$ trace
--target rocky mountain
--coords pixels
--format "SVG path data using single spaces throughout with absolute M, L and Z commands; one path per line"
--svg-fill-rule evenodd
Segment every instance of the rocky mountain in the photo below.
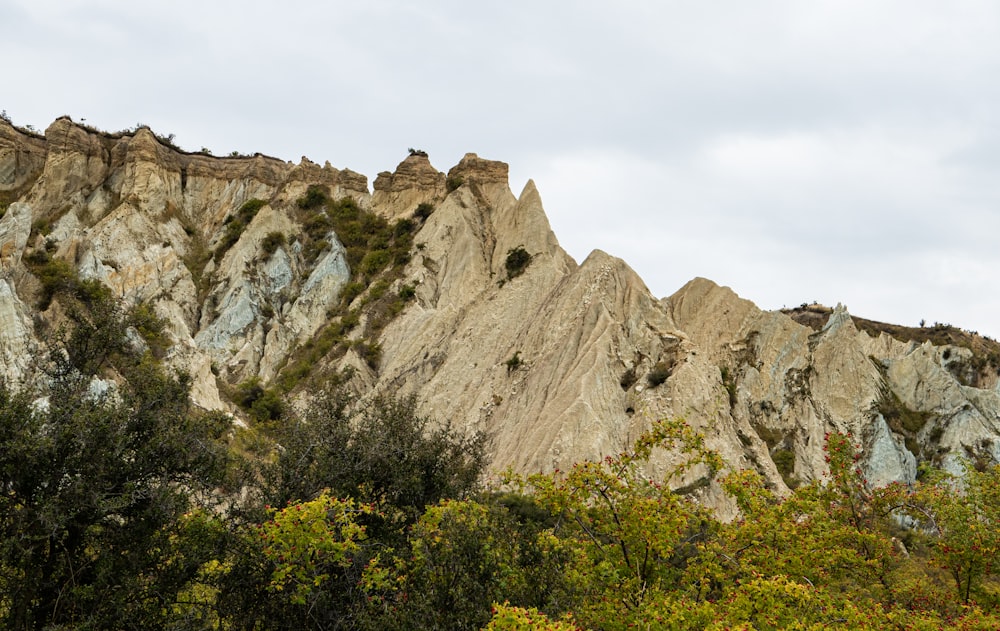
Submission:
M 1000 346 L 948 326 L 908 329 L 853 318 L 845 309 L 809 305 L 787 312 L 767 312 L 708 280 L 696 278 L 669 297 L 657 300 L 624 261 L 597 250 L 578 264 L 559 247 L 532 181 L 515 197 L 508 185 L 507 165 L 468 154 L 446 173 L 436 170 L 423 152 L 414 151 L 391 172 L 378 173 L 370 191 L 365 176 L 302 159 L 297 165 L 261 155 L 220 157 L 182 151 L 144 127 L 109 135 L 62 117 L 40 135 L 0 122 L 0 372 L 9 383 L 35 378 L 30 358 L 66 316 L 58 298 L 50 299 L 52 279 L 67 273 L 106 284 L 126 307 L 144 304 L 167 322 L 167 362 L 192 374 L 196 405 L 247 417 L 239 393 L 278 391 L 303 401 L 322 380 L 349 370 L 358 393 L 415 393 L 424 412 L 463 431 L 485 430 L 492 436 L 493 469 L 550 470 L 622 449 L 656 418 L 679 415 L 701 430 L 732 466 L 758 468 L 779 490 L 824 474 L 824 433 L 850 431 L 862 447 L 864 468 L 872 482 L 913 481 L 921 461 L 957 469 L 960 458 L 1000 462 Z M 703 472 L 693 471 L 683 484 L 725 510 Z

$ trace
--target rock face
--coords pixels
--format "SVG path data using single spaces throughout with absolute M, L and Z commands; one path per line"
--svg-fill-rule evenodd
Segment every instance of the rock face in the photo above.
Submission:
M 421 152 L 414 152 L 399 164 L 394 172 L 383 172 L 378 175 L 373 183 L 372 205 L 377 212 L 390 217 L 412 215 L 413 211 L 422 203 L 431 203 L 444 197 L 446 190 L 446 176 L 431 165 L 428 156 Z
M 173 345 L 167 360 L 194 376 L 193 398 L 199 406 L 241 413 L 224 397 L 225 387 L 254 377 L 269 385 L 280 379 L 303 348 L 319 348 L 334 328 L 344 333 L 338 351 L 322 351 L 308 368 L 317 372 L 353 368 L 361 394 L 383 391 L 417 394 L 422 411 L 465 431 L 487 431 L 492 437 L 493 469 L 549 470 L 623 449 L 656 418 L 679 415 L 700 428 L 732 467 L 759 469 L 778 490 L 825 475 L 824 433 L 850 432 L 861 447 L 867 477 L 877 483 L 914 480 L 918 462 L 929 461 L 957 470 L 962 458 L 1000 460 L 1000 395 L 995 374 L 969 384 L 955 367 L 974 365 L 972 351 L 953 345 L 918 344 L 860 330 L 843 306 L 826 313 L 821 328 L 813 329 L 780 312 L 767 312 L 706 279 L 694 279 L 670 297 L 658 301 L 625 262 L 597 250 L 578 265 L 559 247 L 532 181 L 515 197 L 507 183 L 507 165 L 468 154 L 445 175 L 415 151 L 392 172 L 379 173 L 370 195 L 364 176 L 303 160 L 297 165 L 262 156 L 225 158 L 183 153 L 145 129 L 105 135 L 61 118 L 41 138 L 0 122 L 0 357 L 0 374 L 14 382 L 27 376 L 30 354 L 40 345 L 35 328 L 53 314 L 38 311 L 38 282 L 25 257 L 42 250 L 71 264 L 82 277 L 101 280 L 127 305 L 148 303 L 166 320 Z M 395 226 L 396 236 L 412 231 L 412 248 L 396 257 L 392 274 L 365 271 L 376 243 L 363 252 L 355 234 L 337 234 L 304 210 L 319 189 L 326 201 L 347 198 Z M 699 484 L 704 472 L 694 471 L 683 481 L 722 511 L 729 510 L 713 486 Z M 377 294 L 408 299 L 380 312 Z

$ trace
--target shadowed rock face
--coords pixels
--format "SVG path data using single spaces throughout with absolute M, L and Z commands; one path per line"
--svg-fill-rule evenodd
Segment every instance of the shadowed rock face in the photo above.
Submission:
M 416 392 L 423 412 L 462 429 L 488 431 L 493 438 L 493 469 L 549 470 L 623 449 L 656 418 L 679 415 L 703 431 L 732 467 L 759 469 L 777 489 L 824 475 L 824 433 L 849 431 L 863 448 L 863 465 L 872 481 L 914 480 L 917 461 L 932 460 L 954 470 L 961 457 L 1000 460 L 999 391 L 962 385 L 953 366 L 972 352 L 960 347 L 901 342 L 885 333 L 874 336 L 858 329 L 844 307 L 828 311 L 819 330 L 800 324 L 784 313 L 762 311 L 729 289 L 697 278 L 668 298 L 657 300 L 625 262 L 597 250 L 578 265 L 561 249 L 549 225 L 533 181 L 517 197 L 509 190 L 506 164 L 468 154 L 445 176 L 419 151 L 376 179 L 370 195 L 364 176 L 303 160 L 297 165 L 262 156 L 222 158 L 179 152 L 145 129 L 114 135 L 94 132 L 63 117 L 38 138 L 0 121 L 0 271 L 0 371 L 9 381 L 26 378 L 39 327 L 57 321 L 59 309 L 37 313 L 38 284 L 22 258 L 42 248 L 71 263 L 82 277 L 100 279 L 126 304 L 149 303 L 166 320 L 174 344 L 167 361 L 193 374 L 195 403 L 206 408 L 234 410 L 220 393 L 216 378 L 233 383 L 257 376 L 267 383 L 281 375 L 291 356 L 344 312 L 342 291 L 357 276 L 344 235 L 327 234 L 320 254 L 304 252 L 308 218 L 296 202 L 317 184 L 333 199 L 347 198 L 389 220 L 407 219 L 415 232 L 409 255 L 384 282 L 390 296 L 405 289 L 412 298 L 388 317 L 377 314 L 367 293 L 353 300 L 361 322 L 348 336 L 374 330 L 381 353 L 378 363 L 367 361 L 354 349 L 325 355 L 311 367 L 318 372 L 354 367 L 359 391 Z M 731 510 L 713 485 L 700 486 L 699 495 L 724 513 Z M 260 200 L 235 235 L 233 225 L 249 200 Z M 705 472 L 693 471 L 681 484 L 696 483 Z M 421 203 L 434 213 L 412 218 Z M 653 476 L 671 458 L 650 464 Z

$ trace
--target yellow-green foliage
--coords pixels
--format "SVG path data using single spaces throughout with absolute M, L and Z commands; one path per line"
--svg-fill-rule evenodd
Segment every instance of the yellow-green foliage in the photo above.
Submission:
M 365 529 L 357 520 L 376 511 L 370 504 L 358 504 L 350 499 L 336 499 L 324 493 L 314 500 L 293 504 L 281 510 L 270 509 L 271 519 L 259 527 L 257 533 L 263 543 L 263 555 L 275 566 L 267 589 L 277 592 L 287 592 L 291 604 L 305 605 L 312 594 L 323 589 L 323 585 L 330 577 L 331 567 L 348 567 L 352 562 L 353 556 L 359 549 L 359 540 L 364 537 Z
M 709 535 L 710 515 L 692 501 L 673 493 L 668 485 L 646 479 L 641 471 L 655 449 L 673 450 L 683 456 L 665 475 L 665 483 L 696 468 L 714 471 L 722 465 L 719 456 L 706 448 L 703 439 L 681 421 L 659 421 L 638 439 L 631 449 L 601 461 L 588 461 L 576 464 L 568 472 L 509 478 L 508 483 L 529 492 L 543 508 L 565 520 L 565 526 L 556 534 L 569 559 L 565 567 L 567 587 L 571 593 L 594 595 L 580 599 L 573 611 L 576 619 L 586 626 L 603 626 L 610 621 L 625 622 L 641 611 L 645 604 L 677 588 L 683 577 L 687 558 L 697 552 L 697 543 Z
M 512 606 L 508 603 L 496 604 L 493 608 L 493 616 L 483 631 L 580 631 L 580 627 L 569 621 L 557 620 L 552 620 L 535 608 L 524 608 Z

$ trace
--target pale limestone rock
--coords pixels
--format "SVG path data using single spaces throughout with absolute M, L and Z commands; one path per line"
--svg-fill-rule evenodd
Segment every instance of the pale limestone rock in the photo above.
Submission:
M 133 303 L 163 294 L 168 295 L 184 303 L 184 297 L 194 298 L 195 290 L 190 274 L 172 244 L 184 240 L 184 230 L 175 222 L 163 222 L 141 209 L 126 203 L 120 206 L 83 233 L 83 248 L 87 252 L 88 267 L 81 270 L 84 275 L 98 278 L 110 286 L 116 295 Z M 68 231 L 60 243 L 60 254 L 71 245 Z M 186 305 L 188 313 L 194 313 L 195 305 L 190 303 Z
M 13 283 L 7 279 L 0 279 L 0 377 L 8 384 L 20 384 L 27 375 L 32 355 L 36 345 L 33 335 L 28 309 L 21 301 L 14 290 Z
M 597 250 L 578 266 L 557 244 L 533 181 L 516 198 L 507 186 L 508 165 L 468 154 L 444 176 L 422 155 L 409 156 L 391 173 L 379 174 L 369 195 L 365 176 L 302 159 L 297 166 L 265 156 L 218 158 L 175 151 L 145 129 L 119 134 L 98 134 L 60 118 L 39 139 L 0 122 L 0 191 L 17 191 L 18 200 L 0 221 L 0 373 L 21 375 L 34 340 L 30 312 L 13 289 L 33 293 L 22 259 L 27 243 L 32 220 L 49 220 L 55 255 L 75 264 L 83 276 L 102 280 L 128 304 L 149 302 L 165 320 L 174 345 L 167 362 L 193 374 L 192 400 L 206 409 L 226 410 L 214 374 L 232 383 L 255 375 L 269 383 L 293 351 L 323 328 L 350 276 L 343 247 L 331 234 L 332 248 L 308 269 L 302 261 L 296 200 L 317 184 L 336 198 L 348 196 L 387 219 L 410 217 L 419 202 L 433 203 L 436 211 L 420 225 L 412 260 L 392 287 L 415 286 L 415 298 L 381 333 L 382 362 L 375 372 L 352 349 L 325 369 L 352 367 L 358 374 L 351 384 L 363 397 L 375 392 L 417 393 L 421 411 L 467 432 L 483 430 L 492 435 L 492 469 L 549 470 L 624 449 L 657 418 L 682 416 L 702 432 L 732 468 L 756 468 L 775 489 L 825 476 L 824 434 L 848 430 L 861 445 L 863 469 L 873 482 L 913 481 L 917 459 L 932 458 L 954 471 L 965 456 L 1000 458 L 1000 389 L 963 387 L 949 369 L 967 358 L 961 349 L 899 342 L 884 334 L 874 338 L 856 328 L 845 307 L 832 310 L 823 330 L 814 331 L 777 312 L 764 312 L 729 289 L 697 278 L 666 299 L 656 300 L 626 263 Z M 198 269 L 225 233 L 224 221 L 251 198 L 267 201 L 225 256 Z M 906 437 L 875 409 L 887 391 L 928 421 Z M 672 483 L 696 488 L 696 496 L 725 516 L 734 515 L 732 501 L 698 469 Z M 507 278 L 507 254 L 522 246 L 532 259 L 522 276 Z M 287 243 L 265 258 L 260 243 L 271 231 L 285 234 Z M 660 453 L 649 466 L 648 475 L 663 476 L 676 457 Z M 671 374 L 655 387 L 646 378 L 658 363 Z M 792 470 L 778 471 L 775 456 L 793 456 Z
M 921 451 L 943 450 L 942 464 L 957 472 L 958 458 L 979 447 L 996 454 L 996 392 L 961 386 L 941 364 L 941 348 L 900 343 L 884 335 L 874 339 L 856 330 L 842 306 L 835 310 L 823 330 L 815 333 L 786 319 L 780 314 L 759 314 L 727 290 L 696 280 L 667 301 L 681 328 L 709 346 L 708 355 L 723 359 L 727 354 L 714 348 L 742 354 L 752 333 L 754 353 L 751 358 L 743 357 L 743 368 L 735 373 L 737 400 L 732 413 L 737 419 L 746 414 L 759 439 L 771 442 L 770 448 L 792 448 L 795 454 L 795 477 L 804 480 L 823 477 L 822 436 L 825 431 L 849 432 L 862 439 L 863 464 L 872 477 L 880 482 L 913 480 L 915 455 L 907 449 L 903 436 L 893 433 L 873 410 L 883 387 L 891 389 L 910 410 L 927 413 L 931 419 L 914 438 Z M 886 379 L 882 378 L 876 363 L 886 367 Z M 933 437 L 939 426 L 944 435 Z
M 350 279 L 350 271 L 347 264 L 345 249 L 332 233 L 329 238 L 331 246 L 322 256 L 309 275 L 295 299 L 288 303 L 279 302 L 281 317 L 267 334 L 260 363 L 259 374 L 262 379 L 271 379 L 277 375 L 277 371 L 297 345 L 305 342 L 328 321 L 328 312 L 339 303 L 341 290 Z M 280 261 L 275 264 L 275 273 L 280 275 L 279 267 Z M 285 285 L 278 288 L 278 295 L 289 286 Z
M 268 300 L 277 305 L 280 312 L 280 303 L 283 293 L 292 286 L 295 275 L 295 271 L 292 260 L 286 252 L 287 246 L 279 246 L 277 250 L 265 261 L 260 271 L 260 276 L 262 283 L 262 288 Z
M 864 464 L 865 479 L 874 486 L 880 487 L 895 482 L 911 484 L 916 480 L 917 464 L 915 456 L 907 450 L 900 436 L 892 432 L 884 418 L 879 413 L 865 429 L 865 444 L 868 452 Z
M 1000 462 L 1000 442 L 996 439 L 1000 431 L 1000 396 L 994 391 L 962 386 L 941 363 L 942 350 L 925 343 L 889 361 L 887 372 L 892 390 L 908 408 L 929 414 L 933 417 L 921 431 L 918 437 L 921 446 L 941 453 L 941 464 L 953 473 L 961 473 L 961 460 L 974 456 L 976 452 L 984 451 Z M 942 433 L 935 441 L 931 438 L 937 427 Z
M 45 139 L 25 132 L 14 127 L 6 120 L 0 119 L 0 191 L 17 191 L 29 186 L 40 173 L 44 167 L 47 151 L 47 144 Z
M 30 234 L 32 213 L 31 208 L 28 204 L 20 202 L 12 203 L 0 220 L 0 267 L 6 275 L 19 264 Z
M 225 254 L 213 272 L 218 281 L 210 297 L 215 306 L 211 311 L 203 311 L 201 325 L 194 338 L 196 345 L 213 357 L 218 364 L 228 366 L 234 375 L 242 379 L 255 374 L 264 351 L 263 313 L 277 297 L 288 285 L 282 283 L 287 279 L 289 283 L 294 271 L 282 245 L 276 252 L 282 253 L 276 261 L 273 257 L 263 260 L 260 244 L 269 233 L 278 232 L 288 235 L 294 234 L 297 228 L 287 215 L 265 204 L 257 213 L 236 242 Z M 283 261 L 288 270 L 282 271 Z
M 229 407 L 221 399 L 212 368 L 212 358 L 202 353 L 192 353 L 185 357 L 178 354 L 171 363 L 184 370 L 192 377 L 191 399 L 194 404 L 206 410 L 223 411 L 228 411 Z
M 392 173 L 386 172 L 380 173 L 373 183 L 373 194 L 371 200 L 372 211 L 391 219 L 411 216 L 420 203 L 436 203 L 446 195 L 446 175 L 436 170 L 430 163 L 426 155 L 414 154 L 402 161 Z
M 293 303 L 286 320 L 287 324 L 297 335 L 301 341 L 316 332 L 328 319 L 326 313 L 339 301 L 341 289 L 351 278 L 343 246 L 332 233 L 329 237 L 332 246 L 322 256 L 303 285 L 298 297 Z

